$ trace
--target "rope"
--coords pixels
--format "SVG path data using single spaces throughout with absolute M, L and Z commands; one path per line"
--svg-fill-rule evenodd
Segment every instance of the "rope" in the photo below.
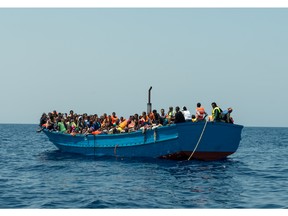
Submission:
M 188 159 L 188 161 L 191 159 L 195 152 L 201 140 L 203 135 L 208 121 L 206 121 L 201 134 L 195 147 L 193 151 Z
M 154 131 L 154 143 L 156 143 L 157 139 L 157 128 L 155 128 Z
M 120 145 L 116 144 L 118 145 L 115 145 L 114 150 L 114 155 L 117 156 L 116 154 L 117 154 L 116 150 L 117 152 L 117 147 Z
M 145 144 L 147 139 L 146 134 L 146 128 L 143 128 L 142 133 L 144 137 L 144 142 Z
M 93 134 L 94 138 L 94 156 L 95 158 L 96 149 L 95 138 L 97 137 L 94 135 Z

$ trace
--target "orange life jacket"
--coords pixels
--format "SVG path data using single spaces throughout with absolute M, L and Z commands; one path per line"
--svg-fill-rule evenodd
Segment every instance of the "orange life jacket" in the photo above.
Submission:
M 145 119 L 144 116 L 142 116 L 141 121 L 146 122 L 150 121 L 149 120 L 149 117 L 146 115 Z
M 196 111 L 196 116 L 198 120 L 203 120 L 204 119 L 205 111 L 203 107 L 199 107 L 199 109 L 197 106 Z
M 90 134 L 97 135 L 102 133 L 102 132 L 98 130 L 94 131 Z
M 118 119 L 118 117 L 116 115 L 115 117 L 111 116 L 112 124 L 115 124 Z

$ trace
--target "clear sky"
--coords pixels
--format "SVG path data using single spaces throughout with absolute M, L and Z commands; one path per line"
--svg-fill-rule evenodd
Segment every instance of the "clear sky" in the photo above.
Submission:
M 55 109 L 60 112 L 68 112 L 72 109 L 77 113 L 99 114 L 115 112 L 120 116 L 127 117 L 131 114 L 146 111 L 149 87 L 153 86 L 151 98 L 153 109 L 163 108 L 167 110 L 169 106 L 186 106 L 194 114 L 197 101 L 201 102 L 209 113 L 211 113 L 211 102 L 216 102 L 223 110 L 230 106 L 234 109 L 232 114 L 236 123 L 246 126 L 274 126 L 288 127 L 287 107 L 288 79 L 288 9 L 210 8 L 173 8 L 167 9 L 153 8 L 149 9 L 139 8 L 125 9 L 121 8 L 67 9 L 30 9 L 0 8 L 0 94 L 1 102 L 0 123 L 37 123 L 42 113 L 51 111 Z

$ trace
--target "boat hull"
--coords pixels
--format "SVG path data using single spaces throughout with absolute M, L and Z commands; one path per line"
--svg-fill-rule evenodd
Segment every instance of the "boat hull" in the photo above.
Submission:
M 155 129 L 128 133 L 107 135 L 108 134 L 94 135 L 89 135 L 85 136 L 80 134 L 73 136 L 69 134 L 65 134 L 58 132 L 52 132 L 45 129 L 43 131 L 54 145 L 62 151 L 66 152 L 97 156 L 137 157 L 145 157 L 162 158 L 183 160 L 187 159 L 192 155 L 191 159 L 206 160 L 217 160 L 225 158 L 229 155 L 233 154 L 238 149 L 241 138 L 241 133 L 243 126 L 239 125 L 213 122 L 200 122 L 195 123 L 191 122 L 188 122 L 159 127 Z

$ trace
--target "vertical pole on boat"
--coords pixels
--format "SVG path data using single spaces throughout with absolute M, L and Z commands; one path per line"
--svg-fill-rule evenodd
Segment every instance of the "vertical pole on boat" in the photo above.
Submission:
M 151 114 L 152 109 L 151 98 L 151 93 L 152 87 L 151 85 L 148 91 L 148 97 L 147 110 L 147 114 L 148 116 L 150 112 Z

